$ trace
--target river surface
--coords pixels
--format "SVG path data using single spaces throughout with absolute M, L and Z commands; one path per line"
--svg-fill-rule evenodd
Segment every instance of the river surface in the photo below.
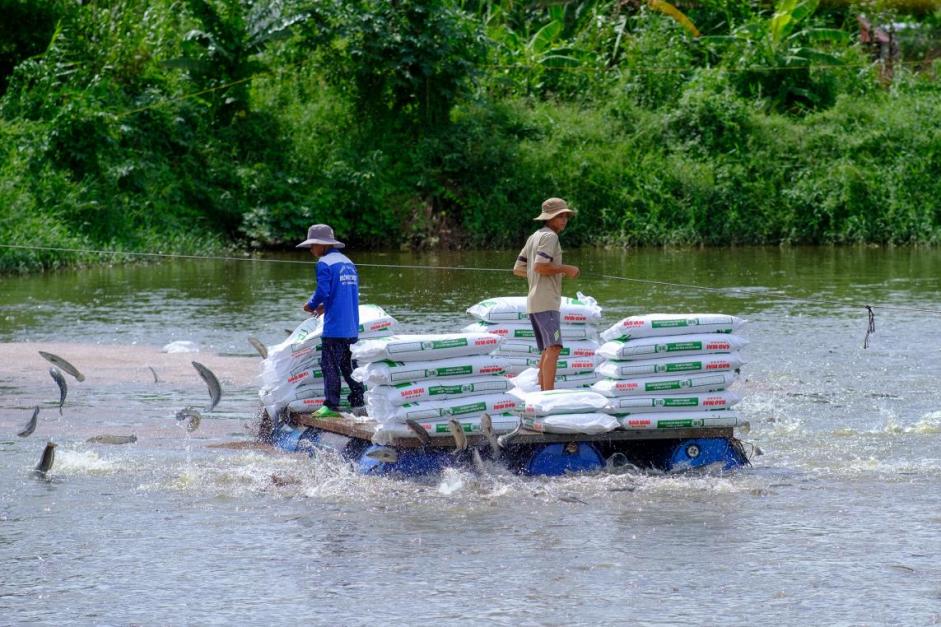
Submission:
M 744 381 L 736 384 L 751 431 L 738 435 L 763 451 L 752 467 L 729 473 L 666 475 L 634 470 L 558 478 L 519 478 L 494 465 L 481 474 L 451 470 L 426 482 L 360 477 L 338 459 L 272 453 L 251 447 L 260 359 L 245 339 L 252 334 L 273 345 L 306 316 L 300 308 L 313 289 L 313 262 L 300 254 L 256 261 L 175 260 L 153 265 L 106 267 L 0 279 L 0 622 L 6 624 L 359 624 L 370 623 L 625 624 L 941 624 L 941 314 L 941 292 L 941 250 L 747 248 L 724 250 L 614 252 L 588 249 L 567 251 L 566 261 L 581 266 L 582 277 L 565 281 L 564 292 L 591 294 L 604 308 L 604 327 L 627 315 L 660 312 L 723 312 L 747 318 Z M 381 305 L 399 320 L 404 332 L 454 332 L 470 322 L 463 310 L 487 296 L 524 294 L 524 283 L 507 272 L 435 270 L 426 267 L 502 268 L 512 264 L 516 251 L 411 255 L 349 252 L 361 265 L 362 301 Z M 178 408 L 208 405 L 207 389 L 189 363 L 193 359 L 208 365 L 222 380 L 223 400 L 192 434 L 173 418 Z M 69 394 L 60 417 L 57 389 L 36 350 L 56 351 L 88 376 L 81 384 L 68 376 Z M 46 480 L 31 473 L 47 440 L 58 442 L 55 466 Z M 137 435 L 138 442 L 120 447 L 85 442 L 101 433 Z M 162 345 L 183 340 L 198 344 L 199 353 L 161 353 Z M 876 332 L 865 350 L 866 304 L 875 305 Z M 29 438 L 15 436 L 39 405 L 40 425 Z M 720 288 L 714 291 L 605 278 L 601 275 Z M 419 265 L 426 269 L 373 267 L 365 264 Z

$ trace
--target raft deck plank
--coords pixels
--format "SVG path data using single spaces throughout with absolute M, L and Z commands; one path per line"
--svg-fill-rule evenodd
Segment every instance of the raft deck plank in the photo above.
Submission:
M 716 428 L 649 429 L 641 430 L 617 430 L 597 435 L 579 434 L 562 434 L 544 433 L 523 429 L 512 440 L 513 445 L 527 444 L 529 445 L 572 442 L 602 442 L 702 438 L 733 438 L 733 427 Z M 294 414 L 293 418 L 296 424 L 320 429 L 349 437 L 370 441 L 377 426 L 376 421 L 364 421 L 346 417 L 335 420 L 322 420 L 314 418 L 311 414 Z M 398 436 L 392 439 L 391 446 L 399 448 L 417 448 L 422 445 L 418 437 Z M 431 446 L 435 448 L 455 448 L 455 442 L 451 436 L 431 436 Z M 481 434 L 466 434 L 469 447 L 485 447 L 489 445 L 486 437 Z

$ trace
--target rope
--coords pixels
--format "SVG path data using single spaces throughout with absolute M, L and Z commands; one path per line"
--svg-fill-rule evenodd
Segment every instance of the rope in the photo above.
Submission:
M 75 253 L 125 255 L 132 256 L 183 259 L 299 264 L 308 265 L 311 261 L 225 256 L 201 255 L 189 255 L 170 253 L 131 252 L 75 248 L 31 246 L 10 244 L 0 244 L 0 248 L 37 250 Z M 587 276 L 649 285 L 723 293 L 732 292 L 741 292 L 744 288 L 720 288 L 703 286 L 694 284 L 678 283 L 588 272 Z M 357 263 L 357 267 L 389 269 L 410 269 L 440 271 L 463 271 L 508 273 L 511 269 L 465 266 L 437 266 L 413 264 L 391 264 Z M 923 308 L 876 305 L 864 305 L 868 314 L 868 323 L 863 348 L 868 349 L 870 336 L 875 332 L 875 318 L 874 309 L 928 313 L 941 315 L 941 310 Z M 794 297 L 784 294 L 769 293 L 764 296 L 780 299 L 842 307 L 847 305 L 841 302 L 807 297 Z

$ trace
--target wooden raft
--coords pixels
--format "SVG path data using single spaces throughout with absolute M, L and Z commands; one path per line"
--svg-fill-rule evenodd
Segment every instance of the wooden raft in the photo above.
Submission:
M 649 429 L 641 430 L 617 430 L 597 435 L 579 434 L 562 434 L 544 433 L 523 429 L 512 440 L 513 445 L 527 444 L 528 445 L 576 442 L 602 442 L 702 438 L 733 438 L 733 427 L 716 428 Z M 357 439 L 371 441 L 377 427 L 376 421 L 363 421 L 348 417 L 332 420 L 322 420 L 314 418 L 311 414 L 293 414 L 293 419 L 296 424 L 311 427 Z M 391 446 L 399 448 L 421 448 L 421 441 L 416 436 L 397 436 L 392 439 Z M 431 436 L 431 446 L 435 448 L 455 448 L 456 444 L 453 438 L 449 436 Z M 481 434 L 465 433 L 469 447 L 484 447 L 489 445 L 486 437 Z

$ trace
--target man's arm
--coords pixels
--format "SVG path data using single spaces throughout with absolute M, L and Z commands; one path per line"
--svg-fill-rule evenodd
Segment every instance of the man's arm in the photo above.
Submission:
M 322 313 L 325 300 L 329 297 L 332 284 L 332 274 L 330 268 L 327 264 L 318 262 L 316 267 L 317 271 L 317 286 L 315 291 L 304 307 L 304 310 L 313 313 Z
M 518 256 L 513 268 L 513 274 L 518 277 L 527 278 L 527 268 L 528 260 L 524 254 L 525 247 Z
M 546 262 L 541 263 L 536 263 L 534 266 L 534 271 L 539 274 L 544 276 L 562 274 L 570 278 L 575 278 L 579 275 L 580 271 L 576 266 L 561 264 L 558 265 Z

